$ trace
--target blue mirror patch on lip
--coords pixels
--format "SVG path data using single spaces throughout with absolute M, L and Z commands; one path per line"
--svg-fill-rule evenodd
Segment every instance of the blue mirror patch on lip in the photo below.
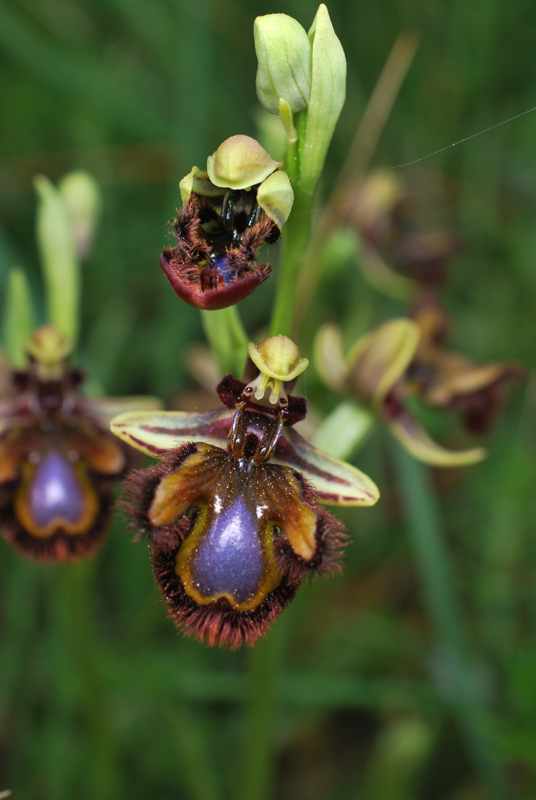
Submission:
M 84 512 L 84 497 L 82 488 L 70 463 L 56 450 L 50 450 L 37 467 L 31 486 L 29 494 L 29 502 L 30 512 L 36 525 L 44 529 L 55 519 L 61 519 L 68 523 L 73 524 L 77 523 Z
M 257 593 L 264 574 L 265 567 L 262 547 L 259 535 L 259 522 L 248 508 L 242 497 L 238 496 L 230 507 L 219 510 L 215 503 L 213 520 L 192 558 L 192 577 L 200 593 L 208 598 L 220 595 L 230 595 L 238 602 L 244 602 Z

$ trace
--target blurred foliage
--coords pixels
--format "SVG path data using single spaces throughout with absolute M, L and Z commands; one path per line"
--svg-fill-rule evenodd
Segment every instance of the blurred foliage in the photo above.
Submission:
M 306 587 L 274 628 L 278 648 L 263 662 L 263 643 L 252 653 L 212 651 L 175 634 L 153 585 L 145 545 L 132 545 L 119 519 L 94 562 L 46 567 L 25 562 L 0 542 L 0 786 L 22 800 L 181 798 L 196 800 L 249 797 L 257 745 L 274 755 L 274 774 L 265 774 L 265 795 L 296 800 L 483 800 L 490 796 L 470 759 L 455 716 L 448 712 L 434 620 L 427 614 L 389 450 L 378 428 L 358 456 L 358 464 L 382 487 L 383 499 L 375 509 L 341 513 L 352 535 L 344 576 Z M 195 389 L 185 367 L 185 349 L 203 339 L 198 312 L 177 300 L 158 267 L 158 253 L 167 240 L 166 225 L 180 201 L 178 180 L 232 134 L 259 135 L 252 26 L 255 16 L 282 10 L 308 26 L 315 9 L 303 0 L 273 4 L 240 0 L 47 0 L 13 0 L 0 6 L 0 150 L 0 293 L 6 296 L 8 271 L 14 264 L 26 269 L 35 301 L 44 313 L 35 239 L 34 174 L 44 174 L 55 182 L 70 169 L 89 169 L 103 188 L 102 222 L 94 251 L 84 268 L 80 362 L 109 394 L 152 393 L 179 407 L 183 391 Z M 535 445 L 536 383 L 532 377 L 500 416 L 488 443 L 491 457 L 481 465 L 462 471 L 433 472 L 452 568 L 479 691 L 487 706 L 487 725 L 516 796 L 528 800 L 536 795 L 536 742 Z M 420 47 L 381 138 L 372 163 L 389 167 L 411 161 L 533 107 L 536 95 L 533 44 L 536 8 L 526 0 L 500 4 L 491 0 L 384 0 L 362 4 L 333 0 L 328 7 L 349 62 L 347 101 L 327 161 L 320 194 L 328 197 L 379 73 L 400 30 L 415 29 Z M 442 297 L 452 316 L 452 344 L 479 360 L 516 359 L 531 368 L 535 360 L 536 112 L 401 171 L 424 219 L 449 223 L 465 242 Z M 381 297 L 364 282 L 351 252 L 326 274 L 306 314 L 299 349 L 310 356 L 315 329 L 326 320 L 341 322 L 349 343 L 372 324 L 405 311 L 402 304 Z M 239 306 L 252 337 L 268 324 L 274 279 Z M 310 369 L 305 387 L 310 403 L 321 417 L 338 403 Z M 451 423 L 430 412 L 429 428 L 455 446 L 463 443 Z M 277 263 L 278 245 L 267 254 Z

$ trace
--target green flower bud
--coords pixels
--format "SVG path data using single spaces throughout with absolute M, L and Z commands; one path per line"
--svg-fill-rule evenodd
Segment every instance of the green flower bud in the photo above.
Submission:
M 283 98 L 289 105 L 293 114 L 307 107 L 309 100 L 311 85 L 311 45 L 304 29 L 296 20 L 284 14 L 271 14 L 256 18 L 254 25 L 255 47 L 258 60 L 258 67 L 256 80 L 257 94 L 260 102 L 271 114 L 279 114 L 279 101 Z
M 246 135 L 236 135 L 224 141 L 213 154 L 207 158 L 207 172 L 210 180 L 216 187 L 229 188 L 234 190 L 247 189 L 262 182 L 282 164 L 273 160 L 256 140 Z
M 58 185 L 59 191 L 66 205 L 70 220 L 77 254 L 79 258 L 86 258 L 91 248 L 101 208 L 101 196 L 99 186 L 90 174 L 82 170 L 71 172 L 64 176 Z
M 308 35 L 312 46 L 312 66 L 311 85 L 306 122 L 301 151 L 300 170 L 305 188 L 309 191 L 313 191 L 321 171 L 337 120 L 344 104 L 346 79 L 346 60 L 342 46 L 334 31 L 326 5 L 320 4 L 315 19 Z

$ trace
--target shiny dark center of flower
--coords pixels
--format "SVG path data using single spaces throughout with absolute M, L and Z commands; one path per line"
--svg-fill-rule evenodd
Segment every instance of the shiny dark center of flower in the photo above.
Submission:
M 220 510 L 216 504 L 212 523 L 203 538 L 192 559 L 192 577 L 199 592 L 206 597 L 213 597 L 219 595 L 230 595 L 238 602 L 244 602 L 258 591 L 264 572 L 264 562 L 260 539 L 258 522 L 246 505 L 243 499 L 240 495 L 230 507 Z
M 236 273 L 236 266 L 232 266 L 229 262 L 226 256 L 219 256 L 214 259 L 212 263 L 212 268 L 218 270 L 218 275 L 223 277 L 224 283 L 226 286 L 230 280 L 234 278 Z
M 55 519 L 60 519 L 72 525 L 79 521 L 84 511 L 84 498 L 82 488 L 70 463 L 57 450 L 50 450 L 38 465 L 31 485 L 28 498 L 31 515 L 36 525 L 44 529 Z

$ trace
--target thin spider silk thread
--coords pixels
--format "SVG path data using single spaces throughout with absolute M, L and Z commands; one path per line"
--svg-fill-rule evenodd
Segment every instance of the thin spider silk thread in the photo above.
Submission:
M 388 167 L 387 169 L 391 170 L 400 169 L 411 166 L 448 150 L 491 131 L 495 129 L 536 111 L 536 106 L 500 122 L 480 131 L 455 142 L 412 161 Z M 322 176 L 335 175 L 344 174 L 335 172 L 331 173 L 323 172 Z M 351 173 L 344 173 L 348 175 L 358 174 L 352 171 Z
M 518 119 L 535 111 L 536 111 L 536 106 L 523 112 L 489 127 L 476 133 L 464 138 L 445 147 L 439 149 L 429 154 L 409 162 L 393 166 L 389 168 L 391 170 L 404 168 L 418 163 L 468 141 Z

